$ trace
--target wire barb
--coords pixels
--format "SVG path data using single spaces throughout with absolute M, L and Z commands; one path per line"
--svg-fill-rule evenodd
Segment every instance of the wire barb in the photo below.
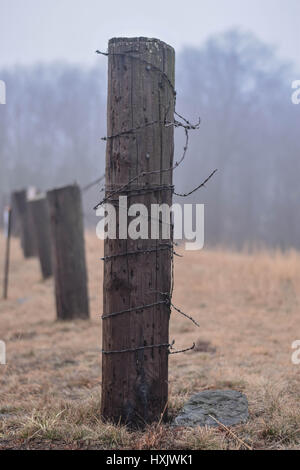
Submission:
M 195 343 L 192 343 L 194 344 L 190 347 L 185 349 L 172 351 L 171 353 L 169 350 L 169 354 L 174 354 L 185 353 L 185 352 L 193 350 L 195 347 Z M 172 350 L 173 348 L 171 347 L 170 349 Z
M 107 355 L 108 354 L 124 353 L 129 352 L 134 352 L 142 350 L 156 348 L 165 347 L 172 348 L 174 341 L 171 344 L 167 343 L 157 344 L 155 345 L 143 346 L 135 348 L 131 348 L 120 350 L 116 350 L 108 351 L 102 350 L 102 353 Z
M 216 168 L 202 183 L 192 190 L 190 192 L 186 193 L 178 193 L 174 191 L 174 195 L 181 197 L 187 197 L 206 185 L 206 184 L 215 174 L 218 170 Z

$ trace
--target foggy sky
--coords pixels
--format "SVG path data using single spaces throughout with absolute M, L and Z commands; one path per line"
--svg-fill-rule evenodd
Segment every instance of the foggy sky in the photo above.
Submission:
M 299 23 L 300 15 L 300 0 L 190 0 L 186 2 L 175 0 L 153 0 L 149 3 L 138 0 L 117 0 L 113 2 L 97 0 L 0 0 L 0 67 L 17 63 L 28 64 L 35 62 L 59 60 L 89 64 L 93 64 L 97 60 L 94 54 L 95 49 L 106 49 L 108 39 L 115 36 L 141 36 L 156 37 L 169 43 L 179 51 L 185 45 L 199 46 L 211 35 L 235 27 L 255 33 L 264 42 L 277 48 L 281 57 L 293 61 L 300 73 L 300 59 L 299 55 L 300 33 Z

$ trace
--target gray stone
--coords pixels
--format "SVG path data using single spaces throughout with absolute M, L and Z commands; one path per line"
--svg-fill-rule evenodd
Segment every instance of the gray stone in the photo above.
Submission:
M 193 395 L 184 406 L 179 415 L 175 418 L 174 425 L 177 426 L 184 426 L 188 427 L 205 426 L 213 427 L 219 425 L 216 421 L 209 416 L 210 414 L 218 421 L 226 426 L 231 426 L 246 422 L 248 419 L 248 402 L 246 396 L 240 392 L 232 390 L 207 390 Z

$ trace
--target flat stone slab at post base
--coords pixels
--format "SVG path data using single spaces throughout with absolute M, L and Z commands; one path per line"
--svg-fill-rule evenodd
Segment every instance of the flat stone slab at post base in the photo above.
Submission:
M 193 427 L 202 426 L 217 427 L 219 422 L 226 426 L 231 426 L 247 422 L 249 416 L 248 411 L 248 402 L 246 396 L 240 392 L 232 390 L 207 390 L 193 395 L 184 406 L 180 413 L 175 419 L 173 425 L 178 426 Z M 213 416 L 218 422 L 214 421 Z

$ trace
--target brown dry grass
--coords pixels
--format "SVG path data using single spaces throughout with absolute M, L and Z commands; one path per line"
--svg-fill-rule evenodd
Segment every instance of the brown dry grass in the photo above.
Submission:
M 183 258 L 176 258 L 176 283 L 174 303 L 193 315 L 200 325 L 198 329 L 176 312 L 172 314 L 171 339 L 176 339 L 176 348 L 183 348 L 195 341 L 197 345 L 196 351 L 170 357 L 170 416 L 174 416 L 188 397 L 194 392 L 212 388 L 235 389 L 246 393 L 250 407 L 250 419 L 248 424 L 234 427 L 232 435 L 225 429 L 182 429 L 160 424 L 150 426 L 143 432 L 130 432 L 125 428 L 101 422 L 99 411 L 99 400 L 101 377 L 101 324 L 100 317 L 101 307 L 102 265 L 100 261 L 102 246 L 93 233 L 86 235 L 92 320 L 60 323 L 55 321 L 55 312 L 52 280 L 41 282 L 37 259 L 23 260 L 17 239 L 13 240 L 9 300 L 0 302 L 0 338 L 7 343 L 7 366 L 0 366 L 0 448 L 27 448 L 170 449 L 240 449 L 246 446 L 256 449 L 300 449 L 300 367 L 291 363 L 291 343 L 299 338 L 300 254 L 295 252 L 286 253 L 261 251 L 253 254 L 231 252 L 224 250 L 185 252 Z M 3 237 L 0 262 L 3 266 Z

